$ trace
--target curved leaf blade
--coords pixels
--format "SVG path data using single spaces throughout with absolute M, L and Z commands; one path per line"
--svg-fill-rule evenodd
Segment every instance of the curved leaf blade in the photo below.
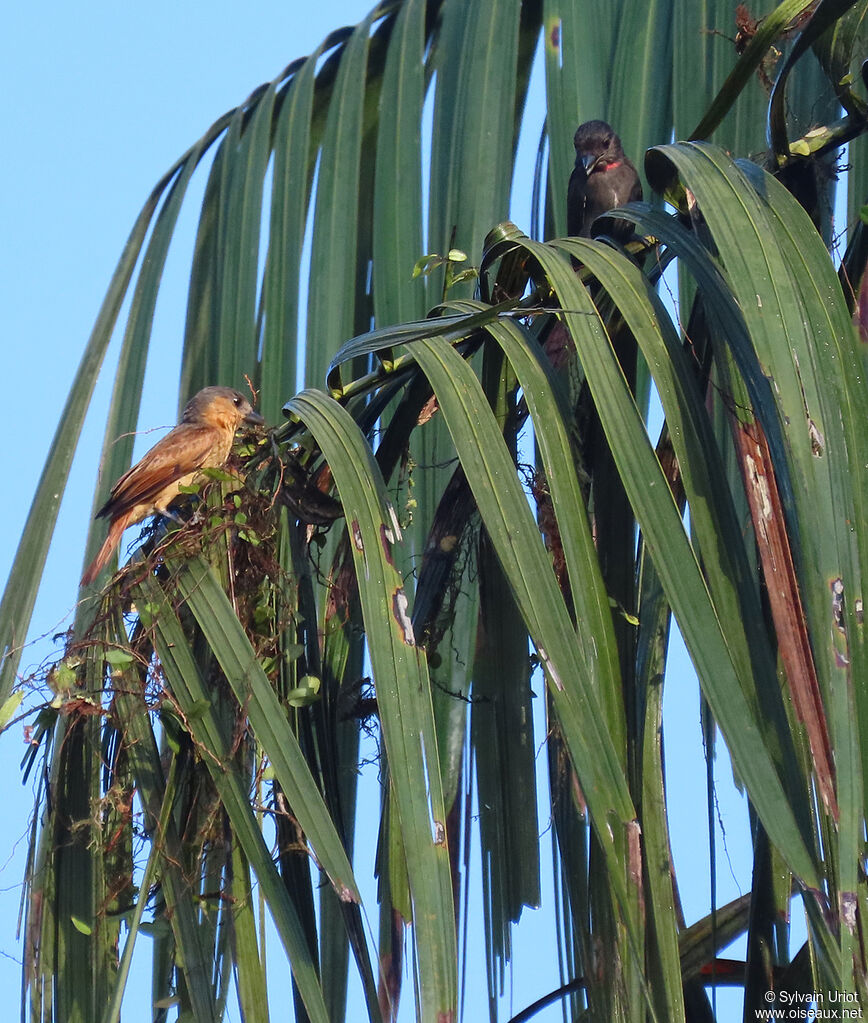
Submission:
M 287 403 L 286 411 L 304 421 L 318 442 L 333 473 L 345 509 L 383 731 L 402 834 L 412 897 L 423 1018 L 451 1020 L 455 1017 L 457 992 L 457 955 L 445 813 L 428 674 L 422 650 L 416 646 L 403 581 L 395 565 L 391 546 L 400 538 L 397 517 L 385 493 L 385 486 L 368 444 L 347 411 L 324 393 L 309 388 Z

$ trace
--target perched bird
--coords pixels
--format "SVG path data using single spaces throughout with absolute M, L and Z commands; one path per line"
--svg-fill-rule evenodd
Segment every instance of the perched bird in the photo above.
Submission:
M 609 124 L 600 120 L 591 120 L 580 125 L 574 136 L 576 155 L 575 167 L 569 181 L 567 197 L 567 223 L 569 236 L 591 237 L 591 228 L 596 218 L 614 208 L 642 198 L 642 186 L 636 169 L 625 155 L 619 138 Z M 634 231 L 628 222 L 609 219 L 600 225 L 596 233 L 605 233 L 618 240 L 627 240 Z
M 169 506 L 180 494 L 180 487 L 190 485 L 202 468 L 218 468 L 226 462 L 230 454 L 236 430 L 242 422 L 263 423 L 263 419 L 240 392 L 229 387 L 209 386 L 198 392 L 185 406 L 179 423 L 115 483 L 108 499 L 95 517 L 110 517 L 110 527 L 105 541 L 82 577 L 81 586 L 90 585 L 102 570 L 127 528 L 153 514 L 170 515 Z

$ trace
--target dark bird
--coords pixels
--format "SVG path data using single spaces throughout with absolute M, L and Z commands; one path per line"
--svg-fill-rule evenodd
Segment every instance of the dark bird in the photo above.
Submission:
M 609 124 L 600 120 L 591 120 L 580 125 L 574 136 L 576 155 L 575 167 L 569 181 L 567 197 L 567 223 L 569 236 L 591 237 L 592 226 L 597 218 L 612 209 L 642 198 L 642 186 L 636 169 L 624 153 L 620 139 Z M 626 241 L 634 231 L 628 222 L 608 218 L 600 224 L 595 234 L 605 233 L 617 240 Z
M 82 577 L 81 586 L 90 585 L 100 573 L 128 527 L 153 514 L 171 516 L 169 505 L 179 496 L 180 488 L 195 482 L 199 469 L 223 467 L 230 454 L 235 433 L 242 422 L 263 423 L 263 419 L 240 392 L 229 387 L 209 386 L 198 392 L 185 406 L 179 423 L 115 483 L 108 499 L 97 513 L 97 518 L 106 517 L 110 519 L 109 531 L 105 541 Z

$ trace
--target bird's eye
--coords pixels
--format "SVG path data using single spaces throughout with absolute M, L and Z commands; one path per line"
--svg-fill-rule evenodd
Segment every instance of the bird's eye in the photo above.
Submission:
M 613 136 L 609 135 L 604 141 L 604 144 L 607 148 L 612 142 Z
M 233 403 L 236 407 L 240 407 L 242 403 L 243 399 L 241 396 L 237 396 L 233 399 Z

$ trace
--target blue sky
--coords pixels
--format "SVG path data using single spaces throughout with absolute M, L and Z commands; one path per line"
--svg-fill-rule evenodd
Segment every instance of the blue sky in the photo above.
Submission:
M 15 6 L 6 12 L 0 66 L 6 100 L 7 138 L 2 166 L 3 238 L 0 260 L 3 367 L 7 375 L 8 428 L 3 467 L 8 497 L 0 506 L 0 522 L 10 542 L 0 553 L 0 579 L 5 579 L 68 388 L 127 234 L 150 188 L 171 164 L 222 112 L 242 101 L 256 85 L 275 76 L 291 59 L 308 53 L 332 29 L 361 20 L 374 0 L 320 0 L 299 17 L 295 3 L 234 4 L 227 2 L 181 5 L 160 0 L 146 5 L 112 4 Z M 99 382 L 62 511 L 34 621 L 34 637 L 65 629 L 75 597 L 112 378 L 113 349 Z M 684 877 L 707 877 L 704 816 L 691 809 L 704 804 L 704 771 L 698 744 L 698 697 L 683 655 L 666 693 L 674 741 L 667 742 L 667 764 L 679 783 L 671 808 L 682 819 L 674 837 L 677 866 Z M 0 738 L 0 764 L 4 770 L 6 811 L 0 829 L 0 988 L 18 990 L 21 947 L 15 936 L 31 790 L 19 784 L 18 765 L 25 748 L 20 727 Z M 176 409 L 178 343 L 182 332 L 187 253 L 172 255 L 154 332 L 163 372 L 149 371 L 144 402 L 152 427 L 172 424 Z M 721 903 L 749 885 L 744 804 L 722 784 L 720 809 L 740 890 L 721 856 Z M 517 940 L 515 1011 L 547 990 L 540 978 L 552 967 L 549 947 L 539 953 L 532 922 Z M 708 894 L 698 886 L 683 891 L 688 923 L 703 912 Z M 27 650 L 21 668 L 26 672 L 50 652 L 45 642 Z M 517 208 L 512 218 L 527 228 L 526 214 Z M 717 771 L 725 783 L 729 778 L 726 760 Z M 197 203 L 187 200 L 190 223 Z M 527 182 L 533 168 L 529 150 Z M 559 1018 L 555 1010 L 539 1019 Z

